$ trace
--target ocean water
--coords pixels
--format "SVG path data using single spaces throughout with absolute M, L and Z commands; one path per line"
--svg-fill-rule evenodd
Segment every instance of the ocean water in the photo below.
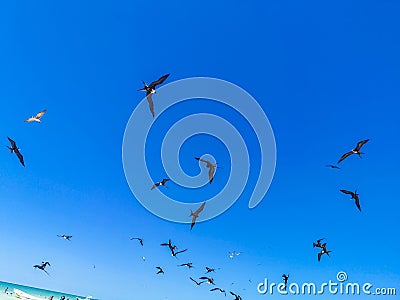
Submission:
M 65 300 L 75 300 L 80 299 L 78 300 L 90 299 L 85 297 L 63 293 L 47 290 L 30 287 L 11 283 L 5 282 L 0 281 L 0 300 L 13 300 L 18 299 L 25 300 L 30 298 L 21 297 L 17 297 L 17 296 L 14 292 L 14 288 L 19 290 L 25 293 L 43 300 L 48 299 L 53 295 L 53 300 L 60 300 L 62 296 L 65 296 Z

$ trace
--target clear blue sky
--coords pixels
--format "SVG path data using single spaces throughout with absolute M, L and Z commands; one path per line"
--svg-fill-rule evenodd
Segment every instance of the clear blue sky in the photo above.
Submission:
M 0 161 L 1 229 L 0 280 L 105 299 L 219 299 L 223 295 L 209 294 L 205 286 L 196 287 L 188 278 L 203 276 L 205 266 L 220 268 L 214 276 L 217 285 L 236 292 L 246 299 L 265 299 L 256 292 L 256 285 L 266 277 L 280 283 L 282 273 L 289 273 L 292 281 L 325 281 L 335 278 L 337 271 L 345 270 L 352 281 L 371 282 L 375 286 L 400 288 L 399 238 L 399 157 L 400 39 L 399 2 L 395 1 L 338 1 L 326 3 L 319 1 L 266 1 L 234 3 L 230 1 L 38 1 L 3 1 L 0 5 L 1 62 L 0 75 L 1 142 L 4 146 Z M 252 94 L 264 109 L 274 130 L 277 147 L 276 174 L 265 200 L 255 209 L 246 208 L 255 181 L 251 179 L 242 196 L 230 210 L 215 219 L 199 224 L 190 233 L 188 225 L 167 222 L 146 211 L 134 198 L 125 180 L 121 158 L 122 140 L 127 120 L 144 95 L 136 91 L 144 80 L 150 81 L 170 72 L 169 82 L 195 76 L 217 77 L 237 84 Z M 215 157 L 229 164 L 223 146 L 212 138 L 200 137 L 184 146 L 181 158 L 188 173 L 196 174 L 199 165 L 193 159 L 193 152 L 209 151 L 200 144 L 215 145 Z M 336 162 L 342 153 L 353 148 L 358 141 L 368 138 L 363 159 L 351 157 L 343 162 L 341 171 L 328 169 L 323 165 Z M 195 203 L 222 188 L 228 177 L 223 168 L 210 188 L 197 191 Z M 333 253 L 318 263 L 312 241 L 324 236 Z M 6 149 L 8 135 L 16 140 L 26 160 L 26 169 Z M 159 244 L 169 239 L 188 251 L 176 261 Z M 362 213 L 340 192 L 341 188 L 359 191 Z M 22 120 L 45 108 L 47 112 L 41 124 L 26 124 Z M 51 260 L 50 277 L 31 267 L 43 260 Z M 159 163 L 154 161 L 152 174 L 163 178 L 164 173 Z M 179 269 L 175 264 L 193 261 L 193 270 Z M 232 250 L 243 251 L 242 255 L 231 261 L 226 254 Z M 128 239 L 140 235 L 146 244 L 143 248 Z M 156 264 L 165 267 L 165 276 L 155 276 Z M 245 124 L 236 115 L 232 117 L 241 130 L 246 132 Z M 57 238 L 57 233 L 74 235 L 71 242 Z M 180 187 L 171 183 L 168 192 L 181 195 Z M 183 115 L 197 108 L 185 106 L 175 111 Z M 222 107 L 218 112 L 229 119 L 229 111 Z

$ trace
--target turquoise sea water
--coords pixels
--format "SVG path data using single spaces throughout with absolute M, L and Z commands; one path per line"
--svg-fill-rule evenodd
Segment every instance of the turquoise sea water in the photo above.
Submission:
M 63 293 L 35 288 L 21 285 L 5 282 L 0 281 L 0 300 L 22 299 L 22 300 L 30 298 L 19 297 L 14 293 L 14 289 L 18 289 L 27 294 L 37 297 L 41 299 L 49 299 L 52 295 L 54 300 L 60 300 L 62 296 L 65 296 L 65 300 L 77 300 L 90 299 L 85 297 Z

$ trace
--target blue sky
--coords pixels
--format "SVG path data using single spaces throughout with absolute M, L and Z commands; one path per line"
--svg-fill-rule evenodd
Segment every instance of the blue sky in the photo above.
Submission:
M 280 283 L 282 273 L 289 273 L 293 281 L 324 281 L 335 278 L 337 272 L 345 270 L 351 280 L 372 283 L 376 286 L 400 288 L 398 226 L 398 170 L 400 159 L 396 153 L 398 148 L 400 79 L 399 3 L 395 1 L 336 1 L 332 3 L 287 1 L 229 2 L 206 1 L 187 3 L 176 1 L 154 1 L 150 3 L 135 1 L 5 1 L 0 4 L 0 32 L 2 37 L 0 79 L 1 134 L 4 146 L 8 144 L 7 136 L 15 139 L 25 157 L 26 169 L 4 148 L 0 161 L 0 194 L 2 198 L 0 264 L 0 280 L 108 299 L 144 299 L 219 299 L 221 295 L 208 293 L 207 288 L 194 286 L 188 278 L 202 276 L 205 266 L 220 268 L 214 275 L 217 285 L 236 292 L 246 299 L 263 299 L 256 291 L 256 284 L 266 278 Z M 171 73 L 168 82 L 194 76 L 217 77 L 241 86 L 257 100 L 266 113 L 274 131 L 277 149 L 276 173 L 268 193 L 257 209 L 246 208 L 255 182 L 254 172 L 241 198 L 225 213 L 215 219 L 198 224 L 191 233 L 187 225 L 164 221 L 145 210 L 134 198 L 126 182 L 121 159 L 123 134 L 130 115 L 142 99 L 141 80 L 151 81 L 166 73 Z M 228 153 L 221 143 L 209 137 L 199 136 L 183 146 L 180 156 L 183 167 L 190 175 L 200 171 L 192 153 L 212 151 L 223 166 L 212 185 L 191 193 L 197 202 L 222 189 L 227 179 Z M 363 158 L 351 157 L 344 161 L 340 170 L 325 169 L 324 164 L 333 163 L 360 140 L 370 138 Z M 258 151 L 244 119 L 221 106 L 217 112 L 234 123 L 243 134 L 251 151 Z M 159 122 L 160 128 L 178 116 L 193 112 L 216 112 L 212 105 L 200 108 L 190 104 L 172 108 Z M 311 243 L 319 237 L 326 237 L 333 254 L 319 263 Z M 176 260 L 159 244 L 169 239 L 189 251 Z M 341 188 L 359 191 L 362 213 L 340 192 Z M 42 260 L 51 260 L 50 278 L 31 267 Z M 42 124 L 26 124 L 22 120 L 46 108 Z M 158 161 L 149 164 L 153 176 L 164 177 L 164 172 Z M 171 183 L 168 192 L 183 196 L 188 192 Z M 176 264 L 193 260 L 195 270 L 179 269 Z M 128 239 L 133 236 L 143 236 L 145 243 L 143 248 Z M 55 237 L 63 233 L 74 235 L 71 243 Z M 232 250 L 243 251 L 242 255 L 232 260 L 226 254 Z M 163 265 L 167 274 L 156 277 L 156 265 Z M 259 157 L 255 155 L 253 163 L 257 168 Z

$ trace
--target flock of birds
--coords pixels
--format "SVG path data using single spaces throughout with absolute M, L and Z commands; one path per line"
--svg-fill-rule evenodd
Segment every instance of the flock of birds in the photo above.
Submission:
M 145 91 L 151 114 L 154 119 L 154 103 L 152 97 L 156 92 L 156 86 L 163 83 L 170 74 L 166 74 L 148 85 L 143 80 L 144 87 L 138 91 Z M 360 158 L 363 153 L 361 150 L 362 146 L 370 140 L 368 138 L 357 143 L 355 148 L 343 154 L 336 163 L 339 164 L 351 155 L 358 155 Z M 328 256 L 331 251 L 327 249 L 327 243 L 320 243 L 325 238 L 322 238 L 313 243 L 313 248 L 321 248 L 317 255 L 317 256 L 319 262 L 324 254 Z M 213 182 L 215 171 L 218 166 L 207 160 L 197 157 L 195 159 L 206 164 L 206 166 L 209 170 L 208 175 L 210 184 Z M 339 190 L 343 193 L 351 196 L 351 200 L 354 200 L 357 208 L 361 212 L 360 200 L 358 196 L 357 189 L 354 192 L 344 189 Z M 203 276 L 196 280 L 191 277 L 189 279 L 199 286 L 204 283 L 215 285 L 213 277 L 210 277 Z M 172 256 L 176 257 L 177 254 L 187 251 L 187 249 L 180 251 L 176 251 L 177 249 L 176 245 L 172 245 L 171 240 L 168 241 L 170 242 L 161 244 L 161 246 L 168 246 L 171 252 Z M 205 202 L 194 212 L 191 211 L 190 215 L 192 218 L 191 230 L 192 229 L 200 212 L 204 209 L 206 202 Z M 154 184 L 150 189 L 154 189 L 161 186 L 166 187 L 166 183 L 170 180 L 168 178 L 164 178 L 163 180 Z M 223 288 L 215 287 L 209 290 L 212 291 L 218 291 L 226 296 L 226 292 Z M 289 275 L 283 274 L 282 276 L 285 289 L 286 289 L 289 277 Z M 233 251 L 228 253 L 230 258 L 240 255 L 240 252 Z M 155 274 L 164 274 L 164 270 L 160 266 L 156 266 L 158 272 Z M 230 294 L 234 296 L 236 300 L 243 299 L 239 296 L 230 290 Z M 334 165 L 330 164 L 325 166 L 335 169 L 340 169 L 339 165 Z M 190 269 L 193 267 L 191 262 L 177 266 L 185 266 Z M 216 270 L 206 267 L 207 273 L 213 272 Z M 138 238 L 133 239 L 138 239 L 143 247 L 143 240 Z
M 154 118 L 155 114 L 154 109 L 154 103 L 152 97 L 156 92 L 156 87 L 164 82 L 170 74 L 167 74 L 154 81 L 149 84 L 143 81 L 143 87 L 139 91 L 145 91 L 151 114 Z M 192 277 L 188 278 L 198 286 L 206 283 L 214 287 L 209 290 L 212 292 L 219 292 L 227 296 L 226 290 L 216 286 L 213 277 L 201 276 L 197 280 Z M 337 163 L 338 164 L 353 154 L 360 156 L 364 153 L 360 151 L 363 145 L 367 143 L 369 139 L 358 142 L 355 148 L 347 152 L 341 156 Z M 210 184 L 213 182 L 215 171 L 219 166 L 205 159 L 195 157 L 199 162 L 203 162 L 209 170 L 208 175 L 208 180 Z M 21 165 L 25 167 L 25 163 L 24 158 L 14 140 L 8 137 L 10 144 L 7 148 L 18 157 Z M 318 257 L 318 262 L 325 253 L 328 257 L 331 250 L 327 249 L 326 243 L 321 243 L 324 238 L 322 238 L 313 243 L 313 248 L 319 248 Z M 172 256 L 176 258 L 180 254 L 185 252 L 189 249 L 178 250 L 178 248 L 169 238 L 168 242 L 159 245 L 168 248 Z M 354 192 L 344 189 L 339 190 L 345 194 L 350 195 L 359 211 L 361 210 L 359 195 L 356 189 Z M 192 230 L 200 213 L 205 209 L 206 201 L 195 211 L 190 211 L 190 216 L 192 219 L 190 230 Z M 42 110 L 41 112 L 25 120 L 26 123 L 35 122 L 40 123 L 43 116 L 47 110 Z M 40 264 L 32 266 L 36 269 L 42 270 L 48 275 L 46 268 L 51 266 L 48 261 L 44 261 Z M 151 190 L 159 187 L 163 187 L 167 188 L 166 183 L 171 179 L 165 178 L 151 186 Z M 194 267 L 192 261 L 178 265 L 178 267 L 186 267 L 190 269 Z M 165 274 L 164 269 L 160 266 L 155 266 L 157 275 Z M 205 267 L 206 270 L 205 275 L 215 272 L 216 268 Z M 237 300 L 242 300 L 241 296 L 232 291 L 228 292 Z M 282 276 L 285 287 L 287 286 L 289 275 L 283 274 Z M 242 253 L 234 251 L 228 253 L 231 259 Z M 71 241 L 72 235 L 58 235 L 58 237 Z M 143 246 L 143 239 L 139 237 L 134 237 L 130 240 L 136 240 Z M 325 165 L 333 169 L 340 169 L 338 165 Z M 145 261 L 145 256 L 141 258 Z

